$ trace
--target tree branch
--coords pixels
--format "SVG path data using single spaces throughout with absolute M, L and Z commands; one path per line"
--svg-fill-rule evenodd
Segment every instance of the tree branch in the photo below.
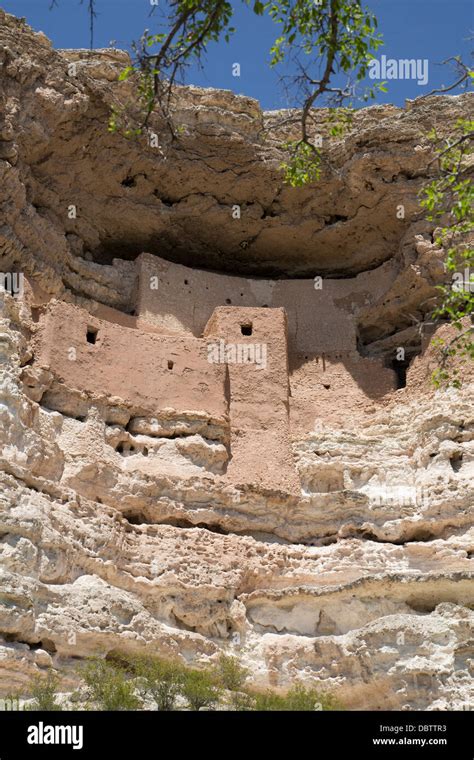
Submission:
M 322 77 L 317 88 L 306 100 L 304 104 L 301 118 L 302 124 L 302 141 L 307 144 L 310 144 L 307 132 L 307 123 L 308 115 L 313 104 L 318 96 L 325 91 L 329 83 L 337 51 L 338 27 L 337 4 L 336 0 L 331 0 L 330 7 L 330 35 L 329 46 L 325 69 Z
M 419 96 L 414 100 L 419 100 L 430 96 L 438 93 L 443 94 L 452 90 L 461 85 L 465 81 L 469 78 L 470 71 L 468 67 L 461 61 L 457 58 L 451 57 L 443 61 L 441 65 L 444 65 L 451 61 L 455 61 L 457 68 L 462 70 L 463 72 L 460 78 L 456 82 L 451 85 L 447 87 L 443 87 L 438 89 L 434 89 L 430 92 Z

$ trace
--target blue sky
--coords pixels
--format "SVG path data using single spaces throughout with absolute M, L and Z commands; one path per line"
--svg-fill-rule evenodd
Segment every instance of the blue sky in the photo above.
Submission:
M 377 102 L 390 102 L 401 106 L 407 98 L 413 98 L 452 81 L 452 76 L 446 67 L 437 65 L 450 56 L 461 54 L 466 62 L 472 63 L 470 52 L 473 43 L 468 38 L 474 36 L 474 3 L 470 0 L 365 0 L 377 17 L 386 44 L 376 54 L 397 59 L 411 58 L 428 60 L 429 81 L 425 87 L 412 80 L 391 80 L 388 84 L 388 92 L 377 96 Z M 223 43 L 209 47 L 204 71 L 190 70 L 187 81 L 202 86 L 223 88 L 257 98 L 265 109 L 293 106 L 298 104 L 287 97 L 279 83 L 279 73 L 268 66 L 268 51 L 278 29 L 269 19 L 256 17 L 242 2 L 235 2 L 234 25 L 238 30 L 229 44 Z M 36 30 L 43 30 L 57 48 L 89 47 L 88 19 L 85 6 L 81 6 L 78 0 L 58 0 L 58 7 L 49 10 L 50 0 L 0 0 L 0 7 L 25 19 Z M 149 16 L 151 0 L 97 0 L 98 14 L 95 24 L 95 47 L 107 47 L 113 39 L 117 47 L 128 48 L 132 39 L 139 37 L 145 27 L 153 30 L 154 18 Z M 232 77 L 232 65 L 235 61 L 241 64 L 241 77 Z

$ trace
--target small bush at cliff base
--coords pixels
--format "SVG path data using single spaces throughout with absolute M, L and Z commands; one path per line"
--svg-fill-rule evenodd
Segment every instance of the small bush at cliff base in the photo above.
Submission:
M 218 661 L 216 669 L 216 676 L 222 687 L 229 690 L 236 691 L 241 687 L 247 678 L 249 671 L 240 664 L 237 658 L 230 655 L 221 654 Z
M 59 685 L 59 677 L 50 669 L 45 677 L 44 675 L 33 677 L 31 685 L 31 694 L 33 698 L 33 702 L 26 708 L 30 710 L 53 711 L 60 711 L 64 708 L 56 701 L 57 693 Z
M 170 711 L 175 708 L 176 700 L 182 689 L 185 678 L 183 667 L 178 663 L 165 661 L 159 658 L 149 657 L 139 657 L 131 661 L 134 671 L 138 678 L 137 685 L 141 694 L 151 697 L 155 702 L 159 711 Z
M 297 684 L 289 690 L 286 696 L 287 705 L 290 710 L 302 711 L 321 710 L 334 710 L 341 709 L 341 706 L 336 698 L 329 694 L 319 692 L 315 689 L 310 688 L 306 688 L 301 684 Z
M 229 704 L 230 708 L 234 711 L 251 711 L 256 709 L 254 701 L 254 697 L 247 692 L 233 692 L 230 696 Z
M 198 710 L 204 707 L 208 708 L 214 705 L 219 701 L 220 695 L 220 690 L 216 684 L 215 675 L 207 671 L 190 670 L 185 672 L 184 680 L 181 689 L 181 693 L 187 701 L 189 706 L 192 710 Z
M 136 710 L 142 708 L 142 702 L 135 694 L 135 685 L 127 676 L 122 668 L 102 660 L 92 660 L 82 669 L 81 674 L 88 688 L 88 696 L 87 701 L 88 707 L 103 710 L 117 711 Z
M 342 709 L 342 707 L 333 695 L 321 693 L 314 689 L 306 688 L 301 684 L 297 684 L 288 691 L 286 695 L 281 695 L 268 691 L 261 693 L 257 693 L 253 695 L 253 705 L 252 709 L 259 711 L 322 711 Z

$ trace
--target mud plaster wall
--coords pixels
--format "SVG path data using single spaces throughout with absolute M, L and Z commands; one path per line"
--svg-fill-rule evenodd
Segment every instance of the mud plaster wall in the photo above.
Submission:
M 136 312 L 145 323 L 158 326 L 162 329 L 201 336 L 215 308 L 222 306 L 253 307 L 283 307 L 287 313 L 289 350 L 290 354 L 305 353 L 347 353 L 356 351 L 356 330 L 358 310 L 377 301 L 390 287 L 396 276 L 395 265 L 391 262 L 358 276 L 345 279 L 322 279 L 322 288 L 315 288 L 314 279 L 295 279 L 271 280 L 239 277 L 193 269 L 144 253 L 136 259 L 138 285 L 137 290 Z M 158 289 L 151 288 L 151 278 L 157 278 Z
M 35 361 L 37 367 L 51 372 L 54 378 L 53 385 L 67 391 L 84 393 L 91 399 L 105 399 L 107 403 L 125 404 L 134 413 L 158 414 L 170 409 L 207 415 L 210 420 L 225 422 L 230 428 L 230 464 L 226 478 L 235 485 L 257 484 L 262 488 L 276 488 L 287 493 L 299 493 L 300 488 L 291 450 L 289 419 L 289 394 L 286 315 L 284 309 L 271 309 L 222 307 L 215 310 L 203 338 L 147 333 L 124 325 L 120 315 L 116 324 L 91 315 L 86 310 L 54 300 L 46 309 L 40 323 Z M 209 361 L 208 346 L 221 345 L 259 345 L 264 362 L 232 363 Z M 114 317 L 114 310 L 107 310 L 108 320 Z M 251 330 L 251 335 L 243 335 L 243 328 Z
M 390 262 L 362 275 L 345 279 L 322 279 L 322 288 L 316 288 L 314 279 L 284 280 L 270 280 L 239 277 L 193 269 L 143 253 L 136 260 L 137 278 L 135 311 L 138 315 L 137 324 L 143 329 L 154 328 L 168 332 L 176 331 L 200 337 L 215 308 L 226 306 L 230 308 L 270 307 L 273 315 L 276 308 L 284 308 L 287 317 L 291 426 L 294 435 L 310 432 L 319 421 L 342 422 L 345 416 L 372 407 L 372 403 L 397 388 L 395 372 L 380 360 L 361 357 L 357 350 L 357 321 L 359 310 L 376 303 L 390 287 L 395 276 L 394 264 Z M 267 437 L 275 428 L 269 425 Z
M 39 366 L 53 371 L 56 387 L 96 397 L 122 401 L 137 414 L 156 415 L 164 411 L 197 412 L 230 428 L 230 463 L 227 476 L 234 483 L 253 483 L 294 493 L 300 489 L 291 451 L 292 436 L 313 430 L 318 421 L 342 416 L 344 409 L 364 408 L 395 388 L 395 374 L 380 361 L 361 357 L 356 350 L 356 313 L 386 288 L 389 270 L 370 273 L 374 294 L 358 277 L 345 280 L 323 280 L 321 289 L 314 287 L 314 280 L 286 280 L 274 281 L 229 276 L 185 267 L 142 253 L 137 260 L 132 316 L 98 304 L 93 315 L 77 307 L 53 301 L 47 308 L 42 323 L 36 360 Z M 209 362 L 208 343 L 218 340 L 241 345 L 252 344 L 265 348 L 265 365 Z M 252 335 L 242 335 L 242 324 L 252 324 Z M 238 301 L 254 304 L 242 307 Z M 88 331 L 94 342 L 87 342 Z
M 185 411 L 198 410 L 205 413 L 212 419 L 221 419 L 227 412 L 225 393 L 225 366 L 207 362 L 206 341 L 186 336 L 166 336 L 150 334 L 97 318 L 81 308 L 60 302 L 52 302 L 42 320 L 36 360 L 39 366 L 51 369 L 59 382 L 70 388 L 97 397 L 116 397 L 123 400 L 132 408 L 154 414 L 169 408 Z M 96 331 L 95 344 L 87 341 L 87 332 Z
M 251 308 L 227 306 L 216 308 L 206 330 L 205 337 L 219 339 L 233 345 L 254 346 L 254 356 L 266 361 L 243 363 L 229 363 L 229 409 L 231 433 L 231 451 L 232 457 L 228 470 L 228 476 L 236 485 L 247 480 L 259 483 L 260 487 L 295 493 L 300 493 L 300 486 L 294 465 L 291 449 L 289 422 L 289 400 L 287 326 L 286 314 L 284 308 Z

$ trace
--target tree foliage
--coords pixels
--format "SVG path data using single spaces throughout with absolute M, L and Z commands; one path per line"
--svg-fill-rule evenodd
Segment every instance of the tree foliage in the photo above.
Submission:
M 385 82 L 362 88 L 370 63 L 382 43 L 375 14 L 359 0 L 240 0 L 257 16 L 267 16 L 275 23 L 276 35 L 269 51 L 269 63 L 271 67 L 289 66 L 293 73 L 282 77 L 282 81 L 291 93 L 293 102 L 301 108 L 284 120 L 296 127 L 296 132 L 281 146 L 287 153 L 281 166 L 286 184 L 299 187 L 320 179 L 324 154 L 315 139 L 315 106 L 329 106 L 329 134 L 333 137 L 341 136 L 350 126 L 355 103 L 374 99 L 379 91 L 386 91 Z M 129 103 L 118 102 L 112 109 L 108 130 L 133 138 L 149 132 L 152 117 L 155 113 L 165 123 L 172 143 L 178 141 L 185 129 L 175 122 L 173 114 L 173 95 L 176 83 L 184 82 L 187 70 L 194 65 L 202 68 L 208 46 L 213 43 L 228 42 L 235 31 L 233 24 L 235 4 L 227 0 L 169 0 L 152 9 L 155 30 L 145 30 L 139 40 L 132 42 L 132 63 L 121 72 L 120 81 L 130 83 L 133 94 Z M 446 269 L 451 276 L 462 274 L 464 285 L 459 287 L 459 278 L 442 288 L 440 303 L 433 315 L 436 321 L 449 320 L 458 332 L 452 340 L 437 342 L 439 365 L 433 376 L 434 384 L 460 384 L 458 369 L 454 366 L 456 357 L 472 358 L 474 354 L 471 319 L 473 314 L 473 253 L 467 242 L 468 233 L 472 231 L 472 187 L 467 160 L 472 151 L 472 121 L 460 120 L 453 128 L 452 134 L 442 138 L 432 133 L 437 153 L 438 175 L 425 186 L 420 203 L 430 219 L 439 222 L 438 242 L 446 248 Z M 444 61 L 455 69 L 455 82 L 422 96 L 468 88 L 473 82 L 474 73 L 457 55 Z M 88 8 L 92 48 L 97 0 L 80 0 Z M 52 7 L 60 0 L 51 0 Z
M 439 288 L 441 293 L 440 301 L 433 314 L 434 320 L 451 322 L 456 331 L 454 337 L 447 339 L 436 339 L 435 346 L 438 356 L 438 365 L 433 374 L 433 381 L 436 386 L 447 385 L 459 387 L 461 383 L 459 364 L 456 360 L 474 359 L 474 328 L 472 323 L 474 316 L 474 249 L 472 245 L 472 234 L 474 227 L 474 191 L 472 180 L 474 145 L 474 120 L 459 119 L 448 136 L 442 138 L 433 130 L 429 136 L 434 143 L 438 173 L 422 190 L 420 204 L 427 213 L 427 218 L 438 223 L 436 243 L 446 249 L 445 268 L 452 280 Z
M 319 149 L 312 139 L 313 106 L 323 98 L 325 103 L 341 106 L 346 101 L 349 109 L 359 96 L 364 102 L 374 97 L 378 89 L 384 90 L 384 82 L 358 93 L 357 85 L 365 78 L 372 55 L 382 43 L 375 15 L 362 6 L 361 0 L 321 0 L 320 4 L 312 0 L 272 0 L 265 2 L 242 0 L 257 16 L 268 15 L 278 28 L 278 34 L 269 52 L 271 67 L 290 62 L 297 74 L 283 78 L 291 87 L 302 108 L 300 118 L 300 137 L 285 144 L 290 158 L 282 165 L 286 181 L 294 187 L 319 178 L 321 157 Z M 160 31 L 155 33 L 145 30 L 140 40 L 134 43 L 132 64 L 121 73 L 121 81 L 134 78 L 140 109 L 140 117 L 123 107 L 114 110 L 110 124 L 111 131 L 121 130 L 127 137 L 136 136 L 147 128 L 152 113 L 157 112 L 164 118 L 173 140 L 180 136 L 173 119 L 171 105 L 173 88 L 177 81 L 184 81 L 185 70 L 192 65 L 202 66 L 208 44 L 221 40 L 228 41 L 236 29 L 232 26 L 233 5 L 225 0 L 172 0 L 162 15 Z M 332 79 L 341 73 L 346 80 L 344 87 L 333 86 Z M 347 107 L 339 123 L 339 130 L 349 122 Z

